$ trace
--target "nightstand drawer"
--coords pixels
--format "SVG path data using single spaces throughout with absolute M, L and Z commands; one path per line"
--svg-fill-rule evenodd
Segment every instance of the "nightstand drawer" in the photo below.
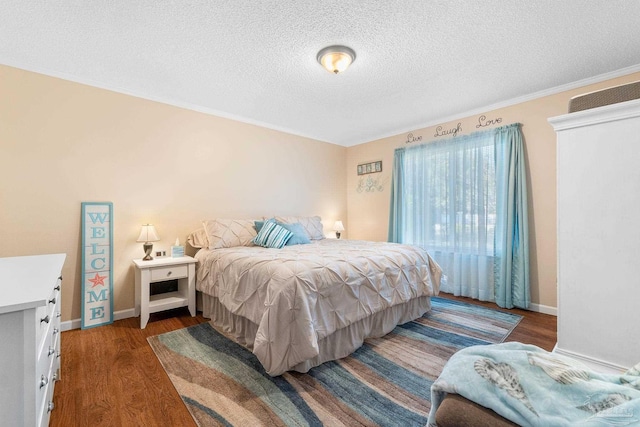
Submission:
M 155 282 L 175 279 L 178 278 L 184 278 L 188 276 L 188 265 L 180 265 L 178 266 L 174 266 L 154 268 L 150 271 L 151 278 L 150 282 Z

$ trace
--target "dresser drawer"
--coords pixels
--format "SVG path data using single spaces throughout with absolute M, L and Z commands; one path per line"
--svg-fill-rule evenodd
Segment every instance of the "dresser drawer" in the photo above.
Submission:
M 37 410 L 36 419 L 39 420 L 46 420 L 46 423 L 39 423 L 39 425 L 48 426 L 48 407 L 49 396 L 53 397 L 53 384 L 48 383 L 45 385 L 41 387 L 43 388 L 38 387 L 36 391 L 36 406 Z
M 59 278 L 55 286 L 51 291 L 49 295 L 45 306 L 41 306 L 36 309 L 36 338 L 37 348 L 41 350 L 43 337 L 48 333 L 51 328 L 50 327 L 60 316 L 60 298 L 61 294 L 60 290 L 61 284 L 61 279 Z
M 58 353 L 57 349 L 59 345 L 60 337 L 60 333 L 51 333 L 45 341 L 45 345 L 43 351 L 39 356 L 36 368 L 36 377 L 35 375 L 36 384 L 34 384 L 36 403 L 40 417 L 46 415 L 48 404 L 52 399 L 55 380 L 54 375 L 57 371 L 57 367 Z M 52 332 L 55 329 L 52 325 Z
M 45 337 L 44 344 L 40 352 L 37 356 L 36 369 L 35 376 L 38 387 L 43 375 L 48 383 L 48 381 L 56 359 L 59 352 L 59 341 L 60 339 L 59 326 L 52 325 L 51 332 Z
M 172 267 L 162 267 L 154 268 L 150 270 L 151 282 L 156 282 L 170 280 L 178 278 L 184 278 L 188 276 L 188 266 L 184 265 Z
M 40 332 L 43 334 L 37 348 L 38 351 L 36 361 L 35 383 L 34 385 L 36 392 L 36 408 L 41 408 L 47 405 L 45 401 L 49 388 L 53 388 L 53 374 L 57 366 L 56 362 L 59 354 L 61 336 L 60 327 L 60 291 L 54 289 L 46 304 L 43 313 L 50 318 L 48 322 L 40 321 L 42 317 L 37 317 L 36 321 L 40 322 Z
M 53 400 L 54 388 L 54 384 L 52 381 L 47 387 L 47 389 L 43 397 L 44 397 L 39 408 L 38 427 L 45 427 L 49 425 L 49 420 L 52 412 L 55 408 Z

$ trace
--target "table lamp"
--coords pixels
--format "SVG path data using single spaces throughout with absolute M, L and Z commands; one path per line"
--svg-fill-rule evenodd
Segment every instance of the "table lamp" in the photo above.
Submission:
M 346 230 L 345 229 L 343 225 L 342 221 L 336 221 L 334 225 L 334 229 L 336 233 L 336 238 L 340 240 L 341 232 L 342 231 Z
M 152 260 L 151 251 L 152 253 L 153 244 L 150 242 L 155 242 L 160 240 L 155 228 L 151 223 L 143 225 L 139 236 L 136 242 L 144 242 L 143 247 L 145 252 L 145 256 L 142 260 Z

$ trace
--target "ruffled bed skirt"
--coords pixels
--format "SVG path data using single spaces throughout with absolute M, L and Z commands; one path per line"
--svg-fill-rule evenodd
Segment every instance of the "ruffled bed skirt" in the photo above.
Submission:
M 394 329 L 397 325 L 411 321 L 420 317 L 431 309 L 430 296 L 423 296 L 399 305 L 394 306 L 336 331 L 318 342 L 319 354 L 312 358 L 292 366 L 287 369 L 303 373 L 327 361 L 339 359 L 347 356 L 360 347 L 366 338 L 377 338 L 385 335 Z M 202 300 L 203 316 L 211 319 L 212 324 L 240 344 L 252 350 L 256 334 L 258 329 L 258 325 L 243 317 L 233 314 L 222 305 L 217 297 L 202 294 Z

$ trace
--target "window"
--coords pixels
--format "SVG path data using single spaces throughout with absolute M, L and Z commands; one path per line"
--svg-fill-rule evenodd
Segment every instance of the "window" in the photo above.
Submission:
M 453 142 L 432 150 L 408 150 L 405 154 L 405 171 L 407 178 L 405 182 L 406 200 L 405 218 L 406 226 L 403 232 L 403 242 L 422 245 L 434 250 L 443 250 L 473 254 L 493 254 L 496 207 L 495 195 L 495 164 L 492 140 L 483 139 L 471 144 Z
M 526 233 L 526 185 L 523 162 L 518 162 L 522 152 L 522 141 L 519 124 L 445 140 L 396 149 L 394 162 L 389 240 L 398 242 L 423 246 L 442 268 L 446 278 L 440 287 L 443 291 L 489 301 L 495 300 L 496 288 L 501 288 L 505 275 L 510 275 L 511 265 L 504 265 L 511 257 L 509 247 L 513 239 L 508 228 L 510 215 L 516 214 L 515 232 L 519 233 L 523 227 Z M 525 213 L 511 211 L 507 202 L 517 196 L 521 200 L 524 193 Z M 518 181 L 518 195 L 510 193 L 512 187 L 509 180 Z M 526 285 L 528 291 L 528 247 L 526 253 Z M 523 169 L 515 173 L 512 167 L 514 163 Z M 526 235 L 522 243 L 529 245 Z M 523 237 L 516 233 L 515 240 Z M 519 145 L 520 151 L 511 149 Z M 516 151 L 520 154 L 513 158 Z

